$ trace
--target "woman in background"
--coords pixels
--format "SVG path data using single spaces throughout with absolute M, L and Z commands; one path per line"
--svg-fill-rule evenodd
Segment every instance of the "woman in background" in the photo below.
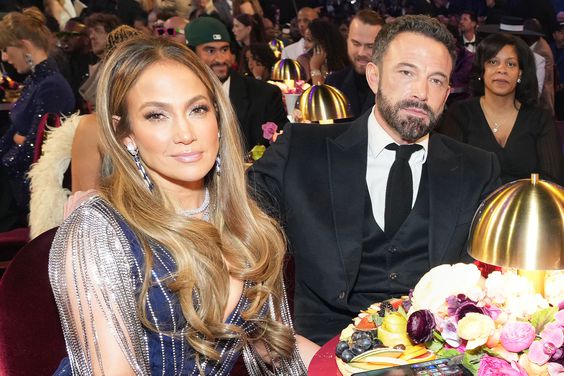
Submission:
M 264 30 L 264 26 L 260 17 L 246 14 L 241 14 L 233 18 L 233 28 L 232 30 L 236 40 L 241 47 L 248 47 L 252 43 L 259 43 L 266 42 L 266 36 Z
M 243 174 L 242 150 L 235 115 L 221 85 L 197 56 L 186 47 L 162 38 L 136 38 L 120 44 L 104 63 L 97 102 L 102 148 L 108 164 L 102 177 L 99 193 L 80 205 L 60 227 L 52 246 L 50 258 L 50 278 L 63 326 L 69 357 L 63 360 L 56 374 L 96 374 L 121 375 L 178 374 L 227 375 L 243 351 L 250 375 L 264 375 L 268 366 L 278 374 L 306 375 L 306 366 L 318 347 L 293 333 L 282 280 L 282 269 L 286 245 L 281 230 L 248 195 Z
M 319 85 L 324 83 L 325 79 L 329 73 L 340 70 L 349 65 L 346 43 L 339 30 L 334 24 L 320 19 L 311 21 L 306 30 L 304 35 L 305 43 L 305 48 L 309 50 L 298 57 L 298 61 L 305 68 L 307 80 L 311 79 L 312 83 Z
M 243 13 L 233 18 L 233 26 L 232 31 L 239 48 L 237 54 L 237 65 L 240 73 L 248 73 L 245 61 L 246 52 L 251 43 L 262 43 L 266 42 L 266 36 L 264 30 L 264 26 L 260 17 L 256 15 L 251 16 Z
M 232 11 L 234 18 L 240 14 L 257 15 L 264 18 L 264 12 L 260 4 L 259 0 L 232 0 Z
M 33 160 L 38 127 L 44 115 L 48 113 L 57 114 L 69 114 L 74 108 L 75 100 L 71 87 L 58 70 L 56 64 L 49 59 L 53 38 L 45 23 L 45 17 L 37 8 L 33 7 L 20 12 L 9 12 L 0 22 L 0 48 L 2 52 L 2 60 L 14 66 L 18 73 L 28 75 L 23 84 L 24 88 L 20 96 L 11 109 L 10 114 L 11 126 L 0 140 L 0 170 L 3 202 L 8 194 L 12 197 L 19 216 L 25 217 L 29 203 L 29 182 L 26 175 Z M 5 214 L 4 208 L 0 208 L 0 218 Z
M 504 183 L 519 179 L 529 178 L 531 173 L 540 173 L 542 178 L 563 184 L 564 174 L 564 163 L 553 120 L 551 114 L 537 106 L 538 90 L 534 59 L 531 51 L 521 39 L 506 33 L 488 35 L 478 46 L 473 69 L 473 86 L 475 98 L 455 103 L 446 111 L 439 127 L 439 131 L 461 141 L 495 153 L 501 163 L 501 178 Z
M 265 43 L 254 43 L 256 44 L 251 44 L 245 53 L 245 57 L 249 74 L 250 74 L 257 79 L 265 81 L 269 80 L 273 65 L 278 60 L 269 45 Z

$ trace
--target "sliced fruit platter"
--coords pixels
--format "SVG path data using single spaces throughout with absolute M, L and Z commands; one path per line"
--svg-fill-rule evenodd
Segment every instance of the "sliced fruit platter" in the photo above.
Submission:
M 407 299 L 393 299 L 380 303 L 375 303 L 358 315 L 349 326 L 342 330 L 339 341 L 335 349 L 337 365 L 343 376 L 347 376 L 360 372 L 421 362 L 436 359 L 435 354 L 426 348 L 424 344 L 410 338 L 407 331 L 408 318 L 404 304 Z

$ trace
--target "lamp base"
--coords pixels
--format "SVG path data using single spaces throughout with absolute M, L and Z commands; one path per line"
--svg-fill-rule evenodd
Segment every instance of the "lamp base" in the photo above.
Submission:
M 545 279 L 545 271 L 541 270 L 529 270 L 519 269 L 517 273 L 525 278 L 532 284 L 534 291 L 544 297 Z

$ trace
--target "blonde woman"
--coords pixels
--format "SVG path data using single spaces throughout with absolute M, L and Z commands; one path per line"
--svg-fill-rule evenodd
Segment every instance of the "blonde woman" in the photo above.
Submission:
M 277 374 L 297 375 L 306 374 L 306 366 L 318 347 L 293 333 L 281 278 L 285 246 L 281 229 L 248 196 L 243 175 L 242 150 L 234 113 L 220 83 L 189 49 L 164 38 L 136 38 L 120 45 L 108 58 L 101 74 L 97 103 L 102 145 L 108 165 L 103 174 L 99 194 L 82 203 L 60 227 L 52 247 L 50 259 L 50 277 L 62 322 L 69 357 L 61 363 L 57 373 L 125 375 L 174 374 L 227 375 L 242 352 L 251 375 Z

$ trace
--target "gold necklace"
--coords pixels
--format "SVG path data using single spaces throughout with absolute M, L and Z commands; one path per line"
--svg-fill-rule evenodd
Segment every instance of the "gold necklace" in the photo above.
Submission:
M 482 97 L 480 100 L 481 106 L 482 108 L 488 124 L 493 133 L 497 133 L 502 125 L 492 119 L 488 111 L 486 111 L 486 107 L 484 98 Z M 490 125 L 490 118 L 492 122 L 493 120 L 493 125 L 494 126 Z

